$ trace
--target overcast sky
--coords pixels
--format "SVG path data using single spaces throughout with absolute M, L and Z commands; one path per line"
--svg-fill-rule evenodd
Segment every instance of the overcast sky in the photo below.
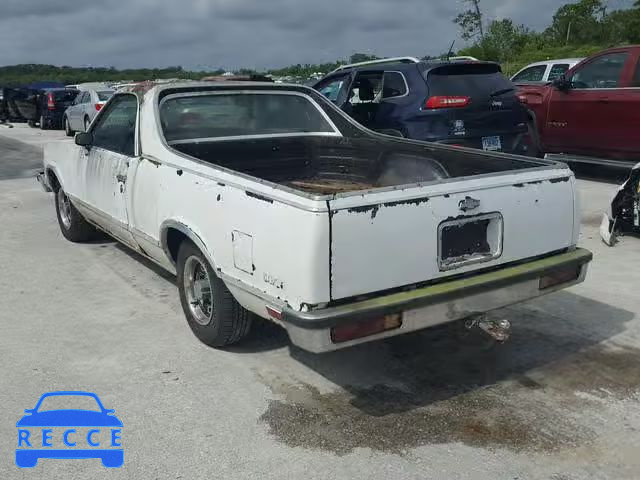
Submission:
M 0 65 L 24 63 L 42 63 L 73 66 L 158 67 L 181 65 L 187 68 L 223 67 L 229 69 L 239 67 L 261 68 L 283 66 L 295 63 L 315 63 L 344 58 L 355 52 L 367 52 L 385 56 L 438 54 L 447 50 L 451 42 L 459 36 L 452 19 L 462 8 L 462 0 L 109 0 L 0 0 Z M 567 0 L 481 0 L 488 19 L 509 17 L 534 29 L 542 29 L 550 22 L 553 12 Z M 628 5 L 632 0 L 609 0 L 612 8 Z

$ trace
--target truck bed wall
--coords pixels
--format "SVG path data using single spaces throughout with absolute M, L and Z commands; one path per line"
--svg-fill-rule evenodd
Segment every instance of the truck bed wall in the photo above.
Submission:
M 516 158 L 498 157 L 477 152 L 443 150 L 425 145 L 415 145 L 392 140 L 388 141 L 368 138 L 298 137 L 253 140 L 225 141 L 182 144 L 173 147 L 195 158 L 262 179 L 316 193 L 329 194 L 349 190 L 358 190 L 399 185 L 529 168 L 540 166 L 539 162 Z M 300 180 L 308 181 L 301 186 Z

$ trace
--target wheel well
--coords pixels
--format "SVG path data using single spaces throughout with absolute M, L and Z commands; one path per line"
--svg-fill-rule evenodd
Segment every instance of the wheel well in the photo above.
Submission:
M 166 236 L 166 248 L 170 255 L 174 263 L 177 263 L 178 253 L 180 246 L 185 240 L 189 240 L 189 237 L 179 230 L 171 227 L 167 229 Z
M 50 186 L 53 191 L 57 193 L 60 188 L 60 183 L 55 173 L 50 169 L 48 170 L 47 171 L 47 178 Z

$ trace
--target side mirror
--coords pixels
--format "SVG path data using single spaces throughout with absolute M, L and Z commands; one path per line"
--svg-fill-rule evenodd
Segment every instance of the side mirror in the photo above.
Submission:
M 552 84 L 557 90 L 565 92 L 571 89 L 571 82 L 563 75 L 554 80 Z
M 80 132 L 82 133 L 77 133 L 75 136 L 75 144 L 79 146 L 84 146 L 82 147 L 90 148 L 93 142 L 93 135 L 90 133 Z

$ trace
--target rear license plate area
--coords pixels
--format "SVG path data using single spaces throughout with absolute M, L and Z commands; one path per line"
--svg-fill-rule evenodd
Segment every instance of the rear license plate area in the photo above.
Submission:
M 501 256 L 503 247 L 503 217 L 499 212 L 471 217 L 465 217 L 441 223 L 438 230 L 438 244 L 439 248 L 438 259 L 439 267 L 441 271 L 453 270 L 464 266 L 491 261 Z
M 482 137 L 482 146 L 483 150 L 488 151 L 502 151 L 501 136 L 491 136 L 489 137 Z

